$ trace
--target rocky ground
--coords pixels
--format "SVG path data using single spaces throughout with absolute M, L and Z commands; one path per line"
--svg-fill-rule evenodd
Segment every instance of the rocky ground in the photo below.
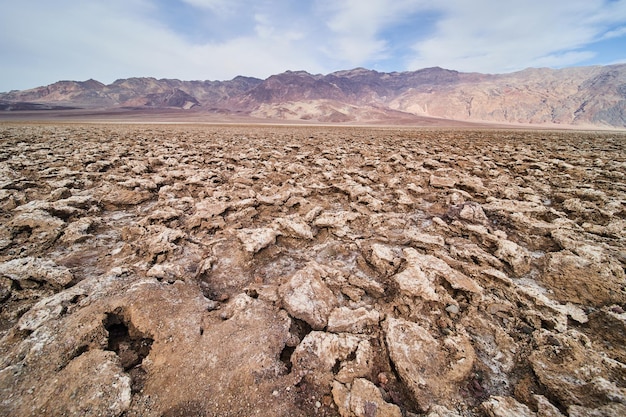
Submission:
M 515 416 L 626 416 L 626 137 L 623 133 L 365 128 L 156 125 L 2 124 L 0 128 L 0 415 L 171 416 Z

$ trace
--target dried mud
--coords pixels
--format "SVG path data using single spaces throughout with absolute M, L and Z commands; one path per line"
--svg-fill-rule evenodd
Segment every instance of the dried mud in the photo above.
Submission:
M 0 124 L 0 415 L 199 416 L 595 416 L 626 415 L 626 135 L 586 132 L 249 126 Z

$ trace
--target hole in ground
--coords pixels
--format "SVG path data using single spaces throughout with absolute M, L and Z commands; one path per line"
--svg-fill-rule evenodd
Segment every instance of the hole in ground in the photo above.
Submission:
M 294 345 L 290 343 L 290 346 L 286 345 L 281 352 L 280 357 L 281 363 L 282 361 L 287 370 L 287 373 L 290 373 L 293 365 L 291 359 L 292 355 L 295 350 L 296 346 L 302 341 L 304 337 L 312 331 L 312 329 L 310 325 L 302 320 L 291 317 L 291 325 L 289 331 L 293 339 L 297 339 L 298 343 Z
M 131 323 L 125 319 L 123 315 L 118 313 L 107 313 L 103 323 L 109 335 L 107 349 L 116 353 L 119 357 L 124 371 L 128 372 L 131 378 L 131 389 L 134 393 L 142 390 L 146 377 L 146 373 L 141 366 L 144 359 L 149 353 L 152 347 L 153 339 L 148 337 L 137 331 Z
M 281 353 L 280 357 L 281 363 L 282 361 L 287 370 L 287 373 L 291 373 L 292 367 L 291 357 L 294 351 L 295 351 L 295 347 L 285 346 Z

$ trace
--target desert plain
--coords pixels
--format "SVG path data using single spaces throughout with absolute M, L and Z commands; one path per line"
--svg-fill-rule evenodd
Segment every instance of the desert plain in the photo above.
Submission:
M 3 122 L 0 127 L 0 416 L 430 416 L 537 416 L 546 417 L 626 416 L 626 135 L 622 132 L 456 128 Z

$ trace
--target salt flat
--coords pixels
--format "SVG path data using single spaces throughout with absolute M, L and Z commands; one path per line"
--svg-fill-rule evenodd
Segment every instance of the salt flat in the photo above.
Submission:
M 383 416 L 626 415 L 626 134 L 611 132 L 539 131 L 481 129 L 155 124 L 25 123 L 0 123 L 0 358 L 0 415 L 207 416 Z

